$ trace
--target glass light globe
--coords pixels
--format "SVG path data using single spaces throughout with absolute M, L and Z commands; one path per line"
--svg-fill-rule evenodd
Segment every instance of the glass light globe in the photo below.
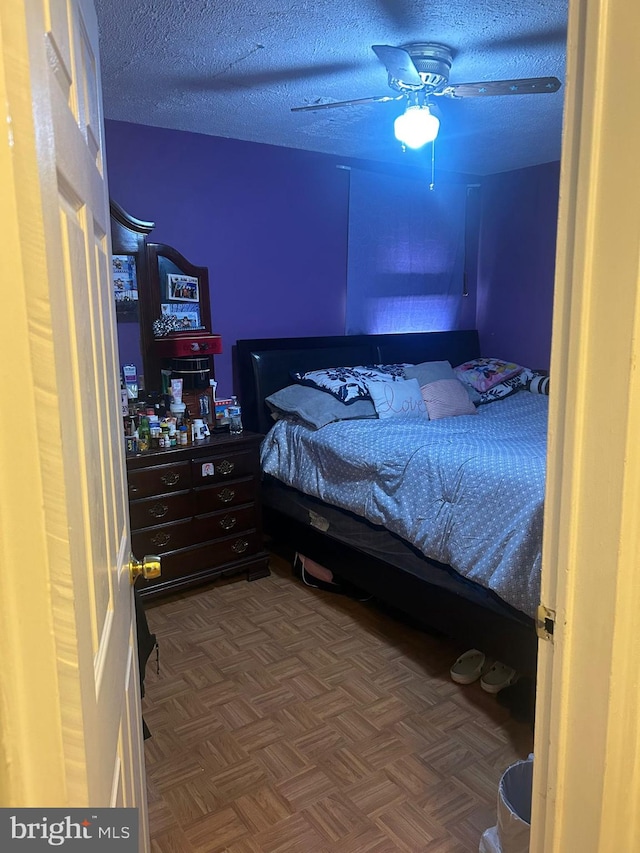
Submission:
M 417 149 L 434 140 L 438 134 L 440 122 L 436 116 L 432 115 L 427 105 L 410 105 L 403 114 L 397 117 L 394 123 L 394 130 L 396 138 L 409 148 Z

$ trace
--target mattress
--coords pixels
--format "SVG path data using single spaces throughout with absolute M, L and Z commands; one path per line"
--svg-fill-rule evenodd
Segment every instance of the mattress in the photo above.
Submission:
M 316 430 L 285 419 L 277 422 L 265 438 L 260 452 L 264 472 L 309 496 L 348 511 L 386 529 L 430 559 L 449 566 L 464 578 L 489 590 L 520 612 L 533 617 L 539 601 L 548 397 L 523 391 L 479 408 L 477 414 L 437 420 L 389 418 L 385 420 L 341 421 Z

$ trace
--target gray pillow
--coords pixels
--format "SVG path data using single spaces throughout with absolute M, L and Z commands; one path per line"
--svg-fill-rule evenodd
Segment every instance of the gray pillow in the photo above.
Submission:
M 436 361 L 432 362 L 425 362 L 415 365 L 405 367 L 404 372 L 407 379 L 414 378 L 418 380 L 420 387 L 427 385 L 432 382 L 446 379 L 448 380 L 455 379 L 459 381 L 458 377 L 451 365 L 449 361 Z M 480 401 L 480 395 L 472 386 L 462 383 L 466 389 L 470 399 L 476 406 Z
M 417 379 L 420 386 L 421 387 L 435 381 L 446 379 L 455 379 L 457 377 L 449 361 L 435 361 L 431 362 L 425 362 L 418 364 L 404 367 L 405 379 Z
M 373 402 L 369 399 L 354 400 L 347 405 L 339 400 L 330 393 L 307 386 L 295 384 L 286 387 L 276 392 L 265 399 L 267 405 L 277 419 L 284 416 L 295 417 L 315 429 L 319 428 L 335 421 L 377 417 Z

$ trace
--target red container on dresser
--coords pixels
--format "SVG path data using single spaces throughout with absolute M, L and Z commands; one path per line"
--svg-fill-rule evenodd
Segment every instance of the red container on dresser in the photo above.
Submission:
M 222 350 L 222 339 L 220 335 L 204 332 L 190 332 L 182 333 L 178 332 L 170 334 L 164 337 L 154 339 L 157 353 L 161 358 L 193 357 L 199 354 L 208 355 L 220 354 Z

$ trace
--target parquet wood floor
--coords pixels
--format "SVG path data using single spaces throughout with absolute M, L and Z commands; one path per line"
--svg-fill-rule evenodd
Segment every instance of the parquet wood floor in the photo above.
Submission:
M 147 667 L 143 710 L 152 735 L 145 743 L 152 851 L 163 853 L 477 853 L 480 834 L 494 823 L 498 779 L 506 766 L 532 751 L 532 727 L 518 722 L 477 684 L 462 687 L 451 682 L 448 669 L 461 650 L 449 641 L 408 626 L 374 606 L 311 590 L 292 578 L 289 565 L 279 556 L 271 557 L 272 576 L 248 584 L 243 578 L 224 581 L 147 606 L 148 621 L 160 644 L 160 675 L 151 660 Z

